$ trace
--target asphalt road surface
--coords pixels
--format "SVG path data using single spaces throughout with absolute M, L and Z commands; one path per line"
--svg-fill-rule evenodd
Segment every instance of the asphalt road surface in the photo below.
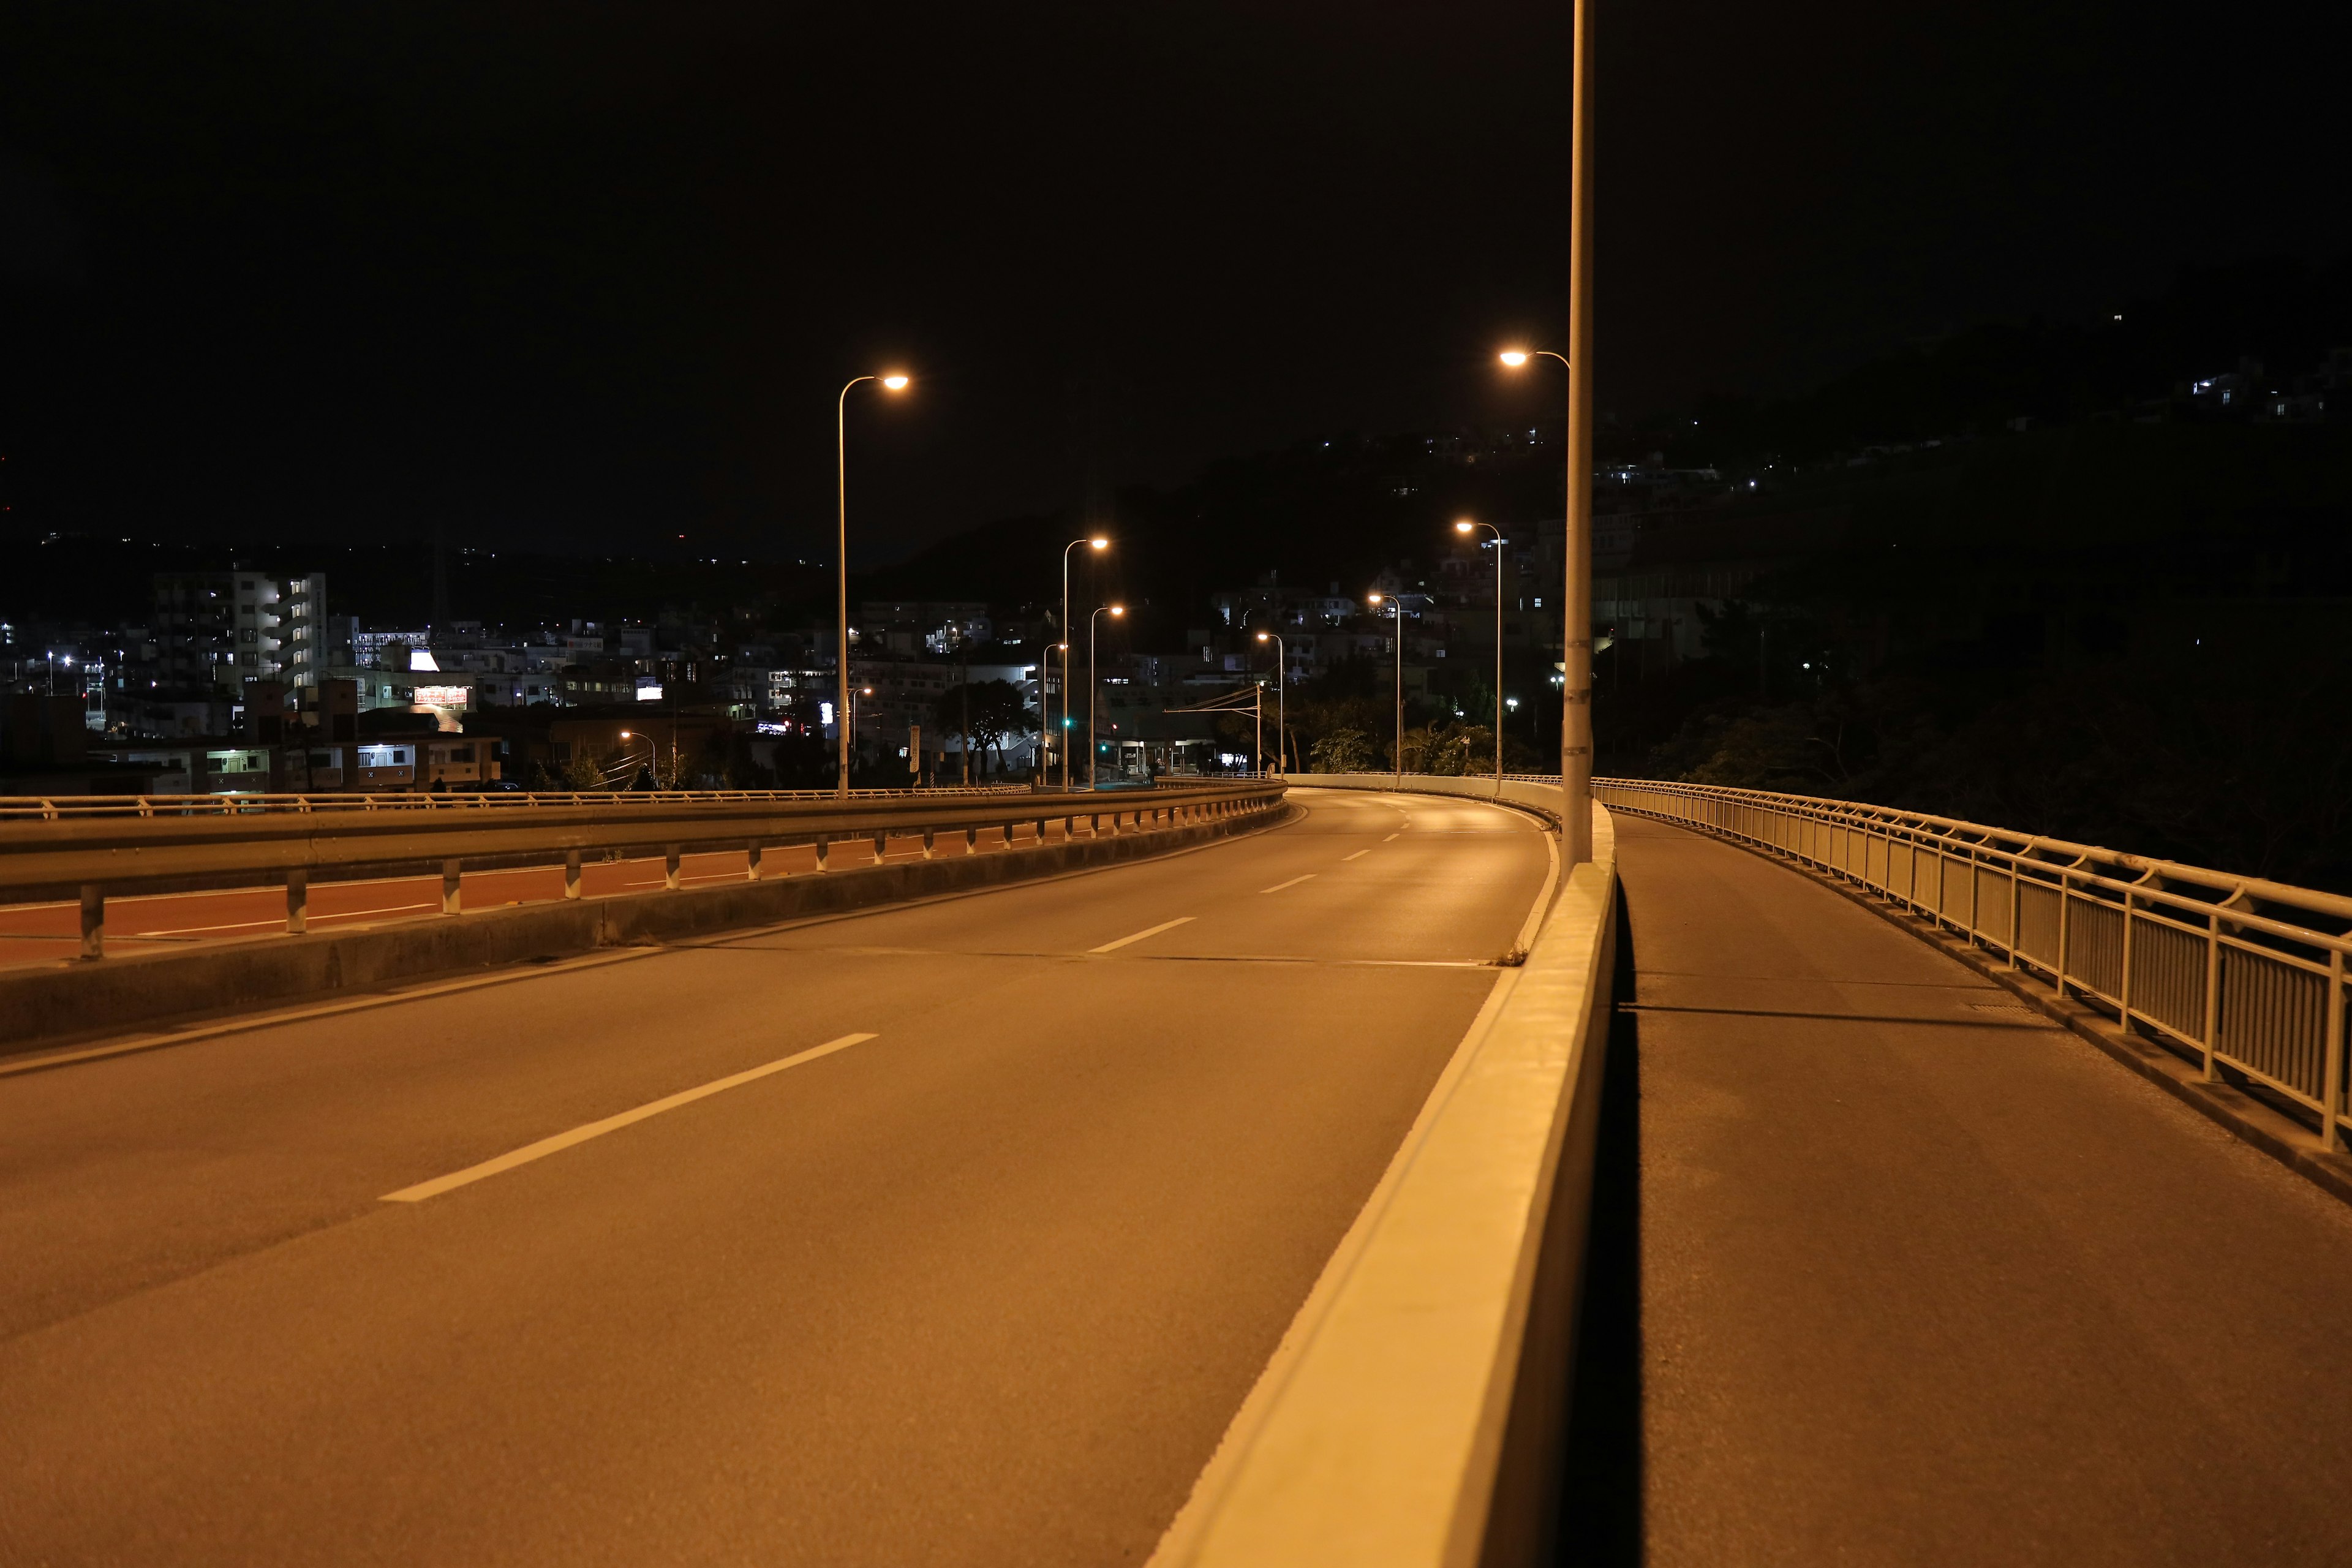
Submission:
M 1654 1564 L 2341 1564 L 2352 1562 L 2352 1212 L 1913 937 L 1800 873 L 1687 831 L 1619 815 L 1618 842 L 1637 973 L 1641 1420 L 1647 1560 Z
M 1546 838 L 1527 817 L 1465 801 L 1299 792 L 1303 821 L 1175 857 L 970 897 L 557 966 L 502 984 L 37 1072 L 0 1077 L 0 1562 L 79 1563 L 1116 1563 L 1148 1556 L 1480 1005 L 1548 873 Z
M 252 937 L 284 929 L 286 894 L 280 886 L 113 898 L 106 905 L 106 942 L 109 954 L 126 954 Z M 437 875 L 312 882 L 305 917 L 312 930 L 361 929 L 439 910 L 441 881 Z M 0 966 L 72 960 L 79 953 L 79 904 L 51 902 L 0 906 Z M 552 865 L 466 872 L 461 879 L 461 901 L 467 910 L 562 899 L 563 870 Z M 657 856 L 590 861 L 583 866 L 582 893 L 593 897 L 658 888 L 666 882 L 666 861 Z M 749 866 L 743 850 L 686 854 L 681 857 L 681 882 L 689 886 L 745 879 Z M 763 872 L 772 876 L 810 874 L 815 870 L 814 846 L 770 847 L 763 855 Z M 919 835 L 893 836 L 886 858 L 919 858 L 923 850 Z M 871 863 L 865 840 L 842 840 L 835 846 L 835 863 Z M 988 827 L 981 833 L 980 848 L 995 851 L 1004 844 L 1001 830 Z M 1065 837 L 1062 818 L 1050 818 L 1045 842 L 1058 843 Z M 1034 845 L 1034 829 L 1023 823 L 1013 836 L 1016 847 Z

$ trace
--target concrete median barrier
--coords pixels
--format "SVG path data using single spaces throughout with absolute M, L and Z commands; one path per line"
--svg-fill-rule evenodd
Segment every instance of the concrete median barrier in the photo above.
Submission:
M 1538 931 L 1523 968 L 1509 972 L 1445 1072 L 1382 1183 L 1339 1251 L 1154 1559 L 1156 1568 L 1343 1564 L 1354 1566 L 1548 1563 L 1559 1528 L 1555 1514 L 1610 1014 L 1615 931 L 1615 845 L 1607 812 L 1594 807 L 1594 862 L 1574 868 Z M 1493 781 L 1407 778 L 1404 790 L 1494 799 Z M 1293 784 L 1395 789 L 1392 775 L 1293 775 Z M 1559 812 L 1558 786 L 1507 784 L 1527 807 Z
M 1175 826 L 1129 827 L 1052 845 L 903 861 L 717 886 L 543 902 L 348 930 L 220 942 L 185 950 L 0 972 L 0 1053 L 20 1051 L 160 1020 L 230 1013 L 611 947 L 661 942 L 1030 880 L 1157 856 L 1277 825 L 1294 811 L 1278 801 Z M 1121 814 L 1153 805 L 1148 799 L 1118 801 Z

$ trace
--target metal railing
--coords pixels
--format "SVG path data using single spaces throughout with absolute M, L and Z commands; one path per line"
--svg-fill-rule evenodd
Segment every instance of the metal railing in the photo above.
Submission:
M 805 792 L 670 792 L 637 794 L 195 797 L 227 802 L 226 808 L 119 810 L 129 797 L 95 797 L 119 809 L 17 815 L 0 819 L 0 902 L 79 897 L 83 957 L 102 956 L 106 898 L 124 892 L 285 887 L 288 932 L 305 931 L 309 879 L 317 872 L 408 867 L 441 874 L 444 913 L 459 913 L 461 871 L 562 862 L 567 900 L 580 897 L 583 857 L 655 847 L 667 857 L 667 887 L 677 889 L 683 852 L 744 851 L 749 880 L 763 879 L 763 848 L 814 844 L 821 872 L 835 842 L 870 842 L 877 864 L 891 839 L 919 837 L 928 859 L 940 834 L 963 834 L 963 853 L 976 853 L 979 833 L 1000 829 L 1006 850 L 1015 847 L 1020 826 L 1034 824 L 1027 846 L 1043 845 L 1048 821 L 1062 819 L 1066 840 L 1085 822 L 1090 833 L 1155 830 L 1269 808 L 1282 798 L 1279 782 L 1197 782 L 1144 791 L 1048 793 L 1022 786 L 909 791 Z M 185 804 L 189 797 L 142 797 L 161 808 Z
M 2171 1045 L 2200 1062 L 2209 1081 L 2225 1067 L 2316 1114 L 2323 1146 L 2335 1150 L 2348 1110 L 2345 1047 L 2347 957 L 2352 957 L 2352 898 L 2000 828 L 1870 805 L 1690 784 L 1595 779 L 1595 797 L 1609 808 L 1687 825 L 1769 850 L 1858 885 L 2006 957 L 2008 963 L 2113 1014 L 2125 1027 Z
M 99 816 L 161 817 L 301 814 L 343 811 L 422 811 L 490 808 L 525 810 L 547 806 L 635 806 L 710 802 L 815 801 L 840 798 L 834 789 L 787 791 L 701 790 L 518 792 L 510 791 L 259 793 L 238 792 L 152 795 L 0 796 L 0 821 L 33 820 L 50 821 Z M 896 789 L 854 789 L 849 797 L 905 799 L 913 796 L 1024 795 L 1038 793 L 1026 784 Z

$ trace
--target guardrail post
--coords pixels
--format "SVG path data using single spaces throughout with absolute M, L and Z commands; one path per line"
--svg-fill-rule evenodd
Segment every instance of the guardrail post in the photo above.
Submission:
M 747 847 L 747 880 L 757 882 L 763 879 L 762 847 L 758 841 L 752 841 Z
M 2216 1054 L 2218 1042 L 2219 994 L 2221 981 L 2220 949 L 2221 914 L 2217 910 L 2210 914 L 2206 957 L 2202 1042 L 2202 1079 L 2207 1082 L 2217 1081 Z
M 815 840 L 814 848 L 815 868 L 819 873 L 828 870 L 829 848 L 829 838 L 820 835 Z
M 286 884 L 286 928 L 288 934 L 303 934 L 307 930 L 307 868 L 294 868 L 288 871 Z
M 871 835 L 874 864 L 882 864 L 886 858 L 887 837 L 887 831 L 877 831 Z
M 448 858 L 443 862 L 442 881 L 442 912 L 446 915 L 455 915 L 461 912 L 460 860 Z
M 2335 1152 L 2339 1148 L 2338 1116 L 2343 1072 L 2345 1013 L 2343 1000 L 2346 974 L 2346 955 L 2340 948 L 2331 949 L 2327 984 L 2325 1069 L 2321 1132 L 2323 1152 Z
M 934 829 L 927 826 L 922 833 L 922 852 L 924 859 L 929 860 L 934 858 Z M 971 830 L 967 829 L 967 837 Z
M 1047 819 L 1041 817 L 1035 820 L 1035 845 L 1042 848 L 1046 842 L 1047 827 Z
M 968 826 L 964 831 L 965 847 L 965 855 L 970 856 L 977 854 L 978 827 Z M 1009 826 L 1005 831 L 1005 839 L 1009 849 L 1011 843 L 1011 831 Z
M 2127 888 L 2124 892 L 2121 952 L 2121 970 L 2119 1005 L 2119 1021 L 2122 1027 L 2127 1033 L 2132 1031 L 2133 952 L 2132 931 L 2133 924 L 2134 895 Z
M 2063 868 L 2058 880 L 2058 918 L 2057 948 L 2053 982 L 2062 1001 L 2067 994 L 2067 967 L 2069 942 L 2069 898 L 2070 878 Z
M 2019 967 L 2019 950 L 2021 940 L 2021 898 L 2018 859 L 2012 855 L 2009 862 L 2010 877 L 2010 903 L 2008 938 L 2008 968 L 2013 971 Z M 1938 907 L 1942 901 L 1940 895 L 1943 868 L 1943 858 L 1938 849 Z
M 94 960 L 103 957 L 104 942 L 104 896 L 102 887 L 97 884 L 83 884 L 79 895 L 81 944 L 80 957 Z
M 680 869 L 680 846 L 674 844 L 665 845 L 665 889 L 673 891 L 678 890 L 681 885 Z
M 577 848 L 566 851 L 564 865 L 564 898 L 569 900 L 576 900 L 581 897 L 582 855 Z

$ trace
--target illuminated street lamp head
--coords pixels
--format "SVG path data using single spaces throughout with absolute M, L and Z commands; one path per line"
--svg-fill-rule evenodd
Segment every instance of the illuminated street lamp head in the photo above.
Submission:
M 627 730 L 624 730 L 619 732 L 619 738 L 623 740 L 633 739 L 633 732 Z
M 1507 366 L 1516 368 L 1525 365 L 1530 357 L 1527 351 L 1514 349 L 1500 352 L 1499 358 L 1502 363 Z
M 1375 591 L 1368 595 L 1368 603 L 1377 605 L 1382 602 L 1382 595 Z
M 1115 616 L 1124 616 L 1124 605 L 1113 605 L 1107 607 L 1109 614 Z
M 910 377 L 902 373 L 894 373 L 882 376 L 881 383 L 884 387 L 893 392 L 903 391 L 909 384 Z
M 1467 534 L 1474 531 L 1475 525 L 1472 521 L 1465 519 L 1457 521 L 1454 525 L 1457 532 Z
M 1256 639 L 1261 642 L 1270 640 L 1270 634 L 1265 631 L 1260 631 L 1255 634 Z
M 1089 545 L 1096 550 L 1102 550 L 1107 548 L 1110 542 L 1107 537 L 1096 536 L 1088 541 Z

